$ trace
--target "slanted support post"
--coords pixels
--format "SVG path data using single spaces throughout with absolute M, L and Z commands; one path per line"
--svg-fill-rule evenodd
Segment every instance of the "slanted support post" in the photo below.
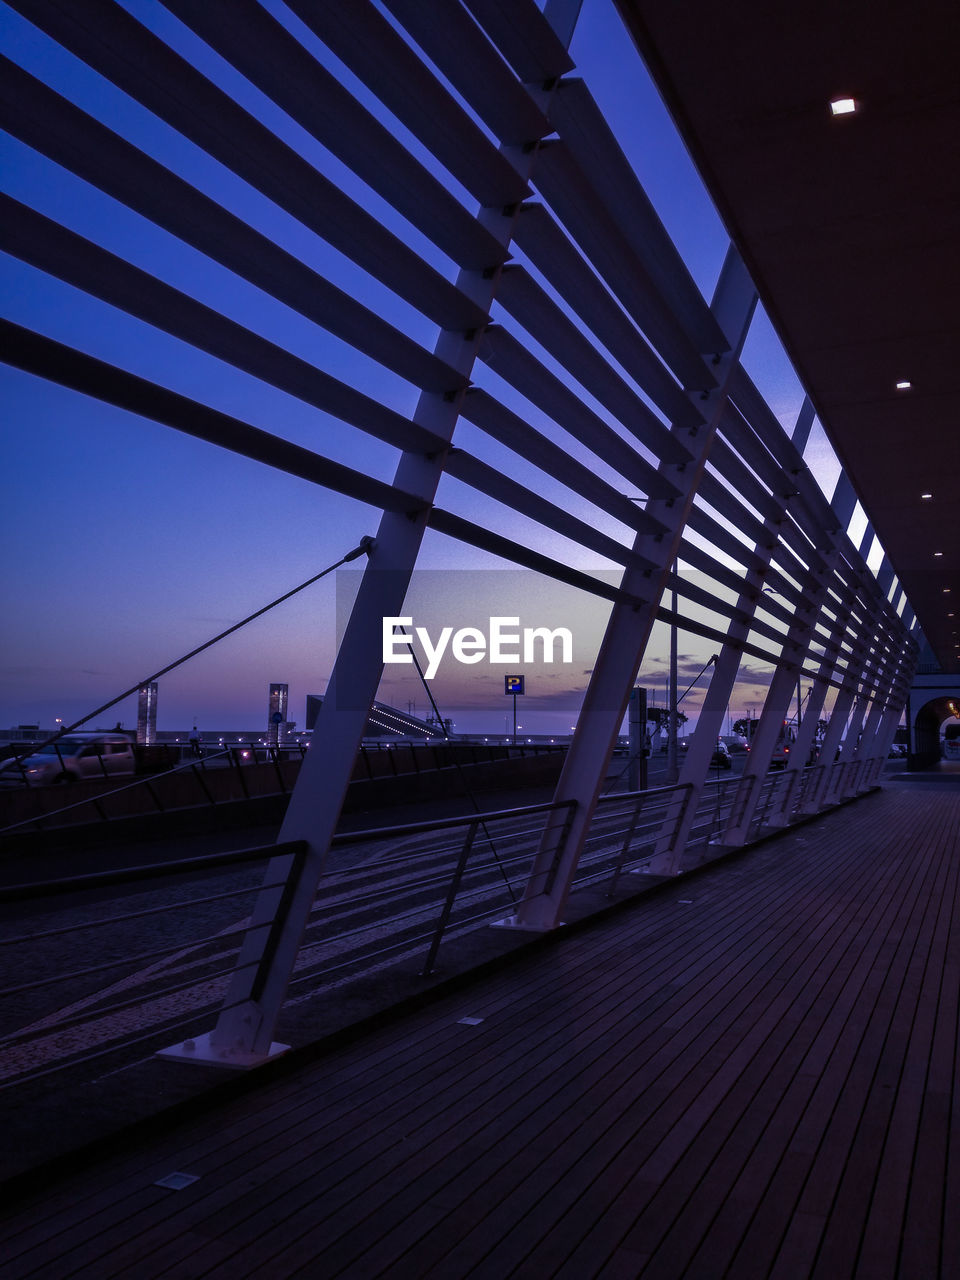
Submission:
M 680 492 L 674 501 L 650 501 L 646 507 L 668 531 L 659 543 L 648 535 L 638 535 L 633 550 L 658 569 L 655 573 L 627 567 L 619 585 L 628 598 L 614 603 L 555 796 L 558 802 L 577 802 L 562 860 L 550 883 L 545 874 L 552 863 L 554 840 L 549 827 L 533 866 L 526 891 L 513 919 L 518 928 L 552 929 L 559 923 L 570 885 L 585 840 L 646 645 L 681 542 L 682 535 L 725 404 L 729 380 L 736 367 L 756 304 L 756 291 L 738 254 L 730 247 L 711 307 L 731 347 L 710 367 L 717 384 L 709 393 L 697 394 L 697 405 L 705 419 L 693 438 L 694 456 L 685 466 L 661 463 L 659 470 Z M 685 429 L 683 437 L 690 445 L 690 435 Z
M 744 803 L 736 805 L 719 843 L 732 846 L 740 845 L 748 839 L 761 788 L 749 780 L 765 776 L 770 767 L 773 751 L 780 736 L 793 694 L 802 677 L 803 666 L 817 637 L 816 625 L 829 598 L 829 590 L 839 555 L 837 535 L 828 535 L 829 545 L 815 550 L 822 558 L 820 566 L 811 568 L 803 583 L 804 593 L 810 596 L 810 604 L 800 608 L 787 636 L 783 656 L 774 674 L 751 747 L 750 759 L 740 783 L 745 792 Z M 786 761 L 784 784 L 766 816 L 769 825 L 782 825 L 792 817 L 796 792 L 804 765 L 809 756 L 826 690 L 824 683 L 801 722 L 792 750 L 793 758 Z
M 677 873 L 709 772 L 710 765 L 739 669 L 742 656 L 742 647 L 748 636 L 763 590 L 763 580 L 770 566 L 792 495 L 771 493 L 771 499 L 777 506 L 776 512 L 764 521 L 765 537 L 753 547 L 754 567 L 747 575 L 745 588 L 738 597 L 734 618 L 728 628 L 727 638 L 715 663 L 714 670 L 698 719 L 697 730 L 685 755 L 680 781 L 692 789 L 681 815 L 675 802 L 666 815 L 649 869 L 651 874 L 673 875 Z M 798 423 L 798 428 L 805 436 L 813 410 L 805 400 Z M 744 806 L 749 802 L 749 791 L 739 797 Z M 749 430 L 748 424 L 742 423 L 743 429 Z
M 446 448 L 426 456 L 410 449 L 400 457 L 394 485 L 419 499 L 420 506 L 408 512 L 385 512 L 381 518 L 311 740 L 288 806 L 279 841 L 304 841 L 307 851 L 303 870 L 290 897 L 279 939 L 271 928 L 292 870 L 285 859 L 271 861 L 215 1028 L 208 1037 L 223 1065 L 252 1066 L 282 1049 L 273 1040 L 282 1005 L 309 917 L 383 668 L 382 618 L 399 616 L 446 463 Z M 450 330 L 441 332 L 434 352 L 459 375 L 459 384 L 446 392 L 422 391 L 413 420 L 444 441 L 451 442 L 464 396 L 484 335 L 482 329 L 466 334 Z M 483 270 L 461 270 L 456 286 L 489 314 L 520 209 L 505 188 L 502 200 L 479 211 L 478 220 L 502 244 L 502 260 Z M 528 178 L 532 173 L 537 150 L 503 146 L 515 170 Z M 543 110 L 548 113 L 553 91 L 534 89 Z M 263 945 L 268 935 L 276 942 L 270 952 Z

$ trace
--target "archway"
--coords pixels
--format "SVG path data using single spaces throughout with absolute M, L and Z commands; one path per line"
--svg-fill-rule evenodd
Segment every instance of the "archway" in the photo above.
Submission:
M 915 692 L 907 708 L 913 713 L 910 725 L 909 764 L 910 769 L 925 769 L 935 767 L 941 759 L 941 725 L 960 716 L 960 688 L 953 694 L 941 694 L 928 700 L 914 710 L 917 701 Z

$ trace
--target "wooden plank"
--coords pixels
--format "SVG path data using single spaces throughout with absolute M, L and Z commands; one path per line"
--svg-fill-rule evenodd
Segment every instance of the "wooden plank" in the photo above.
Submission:
M 955 1073 L 960 939 L 956 932 L 958 796 L 903 791 L 859 803 L 688 881 L 545 952 L 525 957 L 497 976 L 381 1031 L 179 1133 L 83 1175 L 78 1189 L 84 1208 L 70 1206 L 70 1188 L 3 1214 L 0 1239 L 52 1242 L 21 1253 L 9 1275 L 50 1274 L 67 1264 L 76 1275 L 190 1276 L 308 1272 L 322 1255 L 324 1273 L 470 1275 L 712 1277 L 734 1265 L 737 1275 L 810 1274 L 818 1251 L 831 1276 L 853 1274 L 857 1251 L 884 1266 L 902 1241 L 925 1275 L 936 1276 L 948 1141 L 943 1131 Z M 186 1159 L 203 1177 L 183 1193 L 163 1193 L 144 1183 Z M 910 1217 L 923 1190 L 933 1200 L 924 1233 Z M 485 1019 L 474 1028 L 456 1022 L 467 1011 Z
M 318 1170 L 314 1169 L 311 1172 L 310 1177 L 313 1181 L 312 1187 L 308 1187 L 306 1193 L 309 1201 L 315 1194 L 315 1183 Z M 275 1172 L 271 1171 L 269 1182 L 270 1187 L 276 1190 L 276 1179 Z M 209 1231 L 213 1224 L 208 1221 L 205 1225 L 205 1229 Z M 498 1055 L 498 1062 L 501 1060 Z M 290 1207 L 288 1203 L 285 1207 Z M 194 1259 L 195 1264 L 198 1259 Z M 559 1034 L 563 1035 L 562 1030 Z
M 471 1141 L 467 1166 L 460 1167 L 460 1152 L 447 1152 L 445 1162 L 405 1168 L 404 1180 L 411 1189 L 410 1195 L 391 1197 L 388 1216 L 402 1234 L 390 1244 L 394 1251 L 407 1245 L 425 1229 L 424 1223 L 438 1208 L 445 1209 L 458 1179 L 451 1177 L 451 1161 L 463 1185 L 461 1219 L 454 1217 L 444 1222 L 443 1240 L 457 1239 L 458 1258 L 464 1250 L 461 1234 L 468 1219 L 472 1225 L 480 1209 L 476 1185 L 481 1176 L 493 1195 L 502 1200 L 507 1189 L 528 1186 L 547 1154 L 527 1125 L 516 1131 L 513 1114 L 497 1114 L 493 1129 L 485 1135 L 482 1147 Z M 598 1078 L 591 1092 L 593 1096 L 618 1084 L 631 1095 L 636 1089 L 637 1056 L 632 1045 L 620 1055 L 619 1065 L 609 1058 L 610 1047 L 598 1043 L 596 1030 L 591 1026 L 584 1043 L 578 1035 L 575 1043 L 579 1061 L 584 1054 L 592 1053 Z M 579 1111 L 590 1104 L 576 1080 L 541 1104 L 564 1116 L 564 1127 L 573 1111 L 580 1140 L 587 1150 L 596 1150 L 597 1118 L 593 1110 L 584 1119 Z M 335 1259 L 345 1266 L 359 1240 L 344 1239 L 340 1252 L 333 1252 L 331 1242 L 317 1230 L 303 1240 L 298 1248 L 268 1259 L 273 1267 L 295 1265 L 322 1248 L 325 1262 L 332 1265 Z M 670 1017 L 665 1017 L 659 1041 L 654 1045 L 662 1059 L 664 1081 L 669 1081 L 676 1057 L 669 1043 L 678 1039 Z M 716 972 L 716 962 L 725 950 L 720 945 L 701 969 L 710 979 L 704 999 L 708 1008 L 711 996 L 724 987 L 728 974 Z M 624 1101 L 615 1099 L 606 1127 L 617 1135 Z M 366 1251 L 363 1265 L 383 1266 L 389 1254 L 377 1254 L 374 1262 Z M 688 1017 L 681 1039 L 696 1036 L 696 1023 Z M 386 1223 L 385 1207 L 381 1205 L 376 1217 L 376 1230 L 382 1231 Z M 568 1036 L 564 1034 L 563 1061 L 572 1053 Z M 668 1008 L 682 1008 L 687 996 L 680 994 Z M 544 1071 L 544 1090 L 549 1091 L 554 1072 Z M 439 1188 L 430 1182 L 431 1174 L 444 1180 Z M 552 1130 L 547 1131 L 546 1143 L 557 1142 Z M 432 1192 L 436 1202 L 421 1203 Z M 524 1105 L 529 1109 L 534 1099 L 527 1095 Z M 421 1266 L 429 1262 L 418 1249 Z M 672 1085 L 664 1083 L 661 1090 L 668 1094 Z M 257 1255 L 261 1265 L 266 1265 L 266 1255 Z M 345 1227 L 344 1217 L 337 1220 L 337 1228 Z M 624 1022 L 630 1026 L 629 1010 L 625 1011 Z M 464 1122 L 461 1129 L 469 1135 L 469 1125 Z

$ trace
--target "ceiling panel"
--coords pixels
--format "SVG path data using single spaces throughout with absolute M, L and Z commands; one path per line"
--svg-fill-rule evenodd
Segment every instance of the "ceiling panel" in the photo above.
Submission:
M 960 349 L 960 78 L 955 61 L 960 38 L 960 5 L 936 0 L 904 7 L 859 3 L 782 6 L 751 0 L 728 6 L 689 0 L 679 6 L 654 0 L 617 0 L 619 9 L 659 87 L 716 203 L 751 271 L 772 321 L 808 390 L 942 667 L 959 672 L 960 534 L 956 491 L 960 485 L 960 425 L 955 387 Z M 833 117 L 828 102 L 849 95 L 859 104 L 855 114 Z M 900 378 L 912 381 L 909 392 L 895 389 Z

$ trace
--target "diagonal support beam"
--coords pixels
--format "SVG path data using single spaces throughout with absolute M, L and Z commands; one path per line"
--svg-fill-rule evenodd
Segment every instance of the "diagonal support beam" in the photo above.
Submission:
M 270 862 L 215 1029 L 202 1039 L 204 1054 L 224 1064 L 248 1068 L 282 1050 L 273 1040 L 282 1005 L 317 891 L 371 705 L 383 674 L 382 618 L 400 614 L 428 522 L 428 514 L 445 471 L 447 449 L 438 453 L 404 452 L 397 469 L 396 485 L 422 499 L 423 510 L 408 516 L 385 511 L 367 563 L 312 738 L 311 748 L 302 766 L 277 840 L 288 841 L 293 831 L 308 849 L 300 869 L 287 856 Z M 423 391 L 413 421 L 448 443 L 452 440 L 463 396 L 462 390 L 452 395 Z M 485 335 L 480 331 L 470 334 L 442 332 L 434 356 L 459 373 L 466 384 Z M 480 210 L 480 220 L 507 250 L 519 210 L 506 190 L 495 206 Z M 486 312 L 494 301 L 500 270 L 489 272 L 461 271 L 456 286 Z M 504 147 L 518 172 L 531 173 L 537 152 Z M 183 1046 L 181 1057 L 193 1058 L 197 1048 Z M 540 94 L 543 109 L 549 110 L 550 92 Z
M 548 827 L 522 899 L 510 923 L 519 928 L 542 930 L 558 925 L 640 664 L 674 564 L 684 529 L 724 409 L 727 381 L 738 360 L 756 304 L 756 292 L 740 257 L 730 248 L 711 304 L 713 315 L 729 341 L 730 351 L 716 359 L 712 372 L 717 385 L 700 404 L 706 416 L 703 426 L 690 430 L 687 441 L 694 458 L 687 466 L 661 463 L 661 473 L 680 493 L 676 499 L 648 502 L 648 509 L 669 531 L 658 540 L 638 535 L 634 549 L 658 566 L 656 572 L 640 573 L 629 569 L 624 573 L 621 588 L 646 601 L 640 607 L 615 603 L 609 619 L 572 742 L 555 795 L 557 801 L 576 802 L 566 844 L 557 852 L 557 832 Z
M 757 565 L 746 573 L 746 585 L 738 597 L 735 617 L 730 626 L 727 639 L 719 653 L 697 722 L 697 730 L 685 755 L 679 778 L 679 783 L 691 789 L 688 798 L 685 792 L 682 811 L 678 799 L 665 815 L 662 832 L 649 867 L 649 873 L 659 875 L 676 875 L 708 776 L 711 762 L 743 656 L 744 647 L 762 597 L 765 576 L 774 555 L 790 501 L 796 494 L 782 485 L 782 492 L 772 491 L 766 498 L 772 509 L 764 524 L 765 536 L 753 547 Z

